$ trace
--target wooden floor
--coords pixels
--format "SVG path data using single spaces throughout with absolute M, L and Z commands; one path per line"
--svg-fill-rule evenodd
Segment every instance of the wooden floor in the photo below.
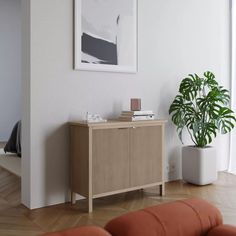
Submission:
M 203 187 L 199 187 L 183 183 L 182 181 L 177 181 L 166 184 L 166 197 L 157 196 L 157 189 L 150 189 L 147 191 L 137 191 L 94 200 L 94 212 L 90 214 L 86 213 L 86 200 L 78 201 L 75 206 L 71 206 L 69 203 L 31 211 L 20 204 L 20 179 L 0 168 L 0 235 L 8 236 L 29 235 L 39 235 L 44 233 L 82 225 L 96 225 L 103 226 L 111 219 L 128 212 L 137 210 L 146 207 L 176 200 L 197 197 L 207 200 L 217 206 L 221 211 L 223 215 L 225 223 L 236 225 L 236 176 L 225 173 L 219 173 L 219 180 L 214 184 Z

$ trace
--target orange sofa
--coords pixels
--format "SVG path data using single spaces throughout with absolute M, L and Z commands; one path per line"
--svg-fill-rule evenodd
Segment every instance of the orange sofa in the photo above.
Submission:
M 236 236 L 236 227 L 223 225 L 222 220 L 222 216 L 217 208 L 203 200 L 199 199 L 189 199 L 168 203 L 162 204 L 144 209 L 136 212 L 132 212 L 119 217 L 112 220 L 106 225 L 104 229 L 92 226 L 83 227 L 47 234 L 44 236 Z

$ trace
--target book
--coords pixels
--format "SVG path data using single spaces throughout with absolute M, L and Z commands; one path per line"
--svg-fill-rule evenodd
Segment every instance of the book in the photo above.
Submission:
M 154 115 L 153 111 L 151 110 L 143 110 L 139 111 L 122 111 L 122 114 L 126 115 L 124 114 L 131 115 Z
M 124 117 L 136 117 L 149 116 L 154 116 L 154 114 L 147 114 L 139 115 L 127 114 L 123 113 L 119 116 Z
M 144 116 L 139 115 L 137 116 L 121 116 L 120 115 L 119 120 L 124 121 L 141 121 L 150 120 L 154 120 L 154 115 L 142 115 Z

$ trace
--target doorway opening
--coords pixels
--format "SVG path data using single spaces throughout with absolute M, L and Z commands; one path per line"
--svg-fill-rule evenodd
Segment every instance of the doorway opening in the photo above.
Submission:
M 22 56 L 22 42 L 21 38 L 22 34 L 21 7 L 21 0 L 0 0 L 0 83 L 1 81 L 0 90 L 0 106 L 1 110 L 0 115 L 0 177 L 1 175 L 0 181 L 6 181 L 6 173 L 18 177 L 19 181 L 14 178 L 15 183 L 19 183 L 19 191 L 20 193 L 21 176 L 21 127 L 22 105 L 22 85 L 21 87 L 22 79 L 22 64 L 21 60 Z M 20 194 L 18 192 L 19 200 L 20 201 Z M 11 185 L 9 181 L 8 185 Z

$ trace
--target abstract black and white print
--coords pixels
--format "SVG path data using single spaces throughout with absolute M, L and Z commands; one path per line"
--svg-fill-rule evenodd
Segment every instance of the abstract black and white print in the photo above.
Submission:
M 136 34 L 136 10 L 134 6 L 136 0 L 81 0 L 81 12 L 80 51 L 80 63 L 86 65 L 103 65 L 131 67 L 136 65 Z

